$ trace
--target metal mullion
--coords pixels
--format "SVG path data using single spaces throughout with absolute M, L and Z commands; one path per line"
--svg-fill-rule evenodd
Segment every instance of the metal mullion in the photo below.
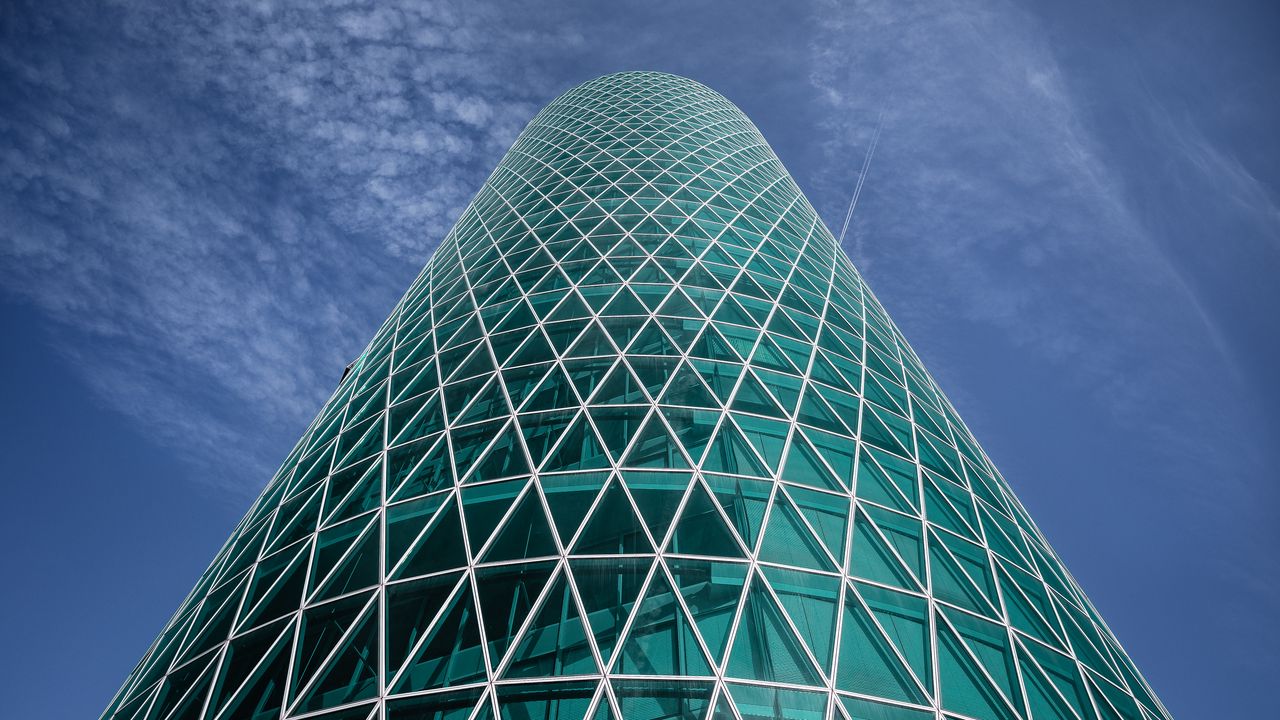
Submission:
M 1017 716 L 1021 713 L 1015 707 L 1012 700 L 1006 696 L 1004 691 L 975 653 L 970 649 L 966 640 L 950 619 L 944 615 L 939 614 L 961 647 L 960 649 L 968 656 L 969 662 L 981 672 L 983 676 L 1004 703 L 1007 709 L 1013 712 Z
M 438 518 L 442 518 L 450 499 L 446 498 L 431 514 L 424 522 L 422 528 L 409 544 L 404 557 L 397 558 L 394 564 L 383 573 L 379 590 L 384 589 L 390 582 L 389 577 L 401 569 L 408 557 L 418 546 Z M 414 502 L 416 498 L 396 503 L 392 506 L 383 506 L 382 518 L 380 522 L 383 527 L 383 541 L 385 542 L 386 528 L 389 524 L 389 515 L 387 511 L 392 507 L 399 507 Z M 438 495 L 458 495 L 458 490 L 450 489 L 441 493 L 432 493 Z M 383 564 L 385 564 L 386 549 L 384 545 L 381 553 L 384 557 Z
M 1065 695 L 1050 676 L 1050 672 L 1046 669 L 1031 655 L 1026 642 L 1022 635 L 1016 635 L 1015 640 L 1016 644 L 1013 651 L 1018 658 L 1018 648 L 1022 648 L 1022 653 L 1041 673 L 1049 681 L 1048 685 L 1053 693 L 1058 697 L 1061 704 L 1078 720 L 1092 720 L 1092 718 L 1082 718 L 1080 714 L 1076 712 L 1074 705 Z M 1063 656 L 1069 661 L 1075 664 L 1075 659 L 1068 655 Z M 1020 669 L 1024 663 L 1019 659 L 1017 663 Z M 1095 713 L 1094 717 L 1098 717 L 1096 708 L 1091 705 Z M 1086 688 L 1085 692 L 1086 696 L 1090 695 Z M 1080 672 L 1077 666 L 1076 672 Z M 1023 690 L 1025 696 L 1025 686 Z
M 476 556 L 476 563 L 480 564 L 479 558 L 491 549 L 501 531 L 505 529 L 505 524 L 513 517 L 518 506 L 529 494 L 531 485 L 535 484 L 535 478 L 531 475 L 523 479 L 515 478 L 508 480 L 499 480 L 473 485 L 473 487 L 484 487 L 514 482 L 521 482 L 525 484 L 495 524 L 491 535 L 481 543 Z M 511 560 L 503 562 L 524 562 L 521 560 Z M 487 567 L 490 563 L 485 563 Z
M 822 662 L 818 661 L 807 641 L 803 637 L 771 583 L 763 571 L 758 574 L 768 596 L 774 604 L 775 608 L 780 611 L 784 623 L 793 635 L 793 639 L 800 641 L 801 648 L 805 655 L 819 672 L 819 676 L 826 681 L 827 687 L 830 688 L 834 682 L 834 677 L 827 677 L 827 673 Z M 838 648 L 836 644 L 838 637 L 832 637 L 832 649 L 833 655 Z M 836 610 L 837 615 L 842 608 L 837 606 Z M 837 578 L 837 583 L 841 582 Z
M 923 581 L 922 584 L 927 590 L 928 587 L 928 577 L 924 578 L 915 578 L 915 573 L 911 570 L 912 564 L 908 563 L 888 537 L 876 521 L 874 521 L 868 514 L 867 519 L 871 524 L 871 529 L 882 544 L 902 566 L 912 573 L 912 577 L 918 581 Z M 927 527 L 922 527 L 922 532 L 921 543 L 922 553 L 927 559 L 928 553 L 928 541 L 926 537 L 927 531 Z M 850 572 L 846 570 L 847 575 L 851 580 L 856 579 L 860 581 L 864 580 L 871 581 L 867 578 L 855 578 Z M 897 511 L 885 508 L 897 514 L 902 514 Z M 877 507 L 883 507 L 873 503 L 872 504 Z M 850 532 L 852 544 L 852 540 L 853 532 Z M 911 516 L 903 514 L 905 518 Z M 858 499 L 857 503 L 863 502 Z M 849 554 L 852 556 L 852 549 Z M 851 563 L 852 557 L 849 558 Z
M 833 565 L 838 568 L 842 567 L 834 555 L 822 540 L 820 535 L 813 525 L 800 509 L 800 505 L 787 490 L 787 486 L 780 477 L 778 481 L 780 490 L 789 502 L 794 508 L 800 521 L 813 538 L 817 540 L 825 555 L 828 560 L 833 561 Z
M 975 509 L 975 520 L 978 525 L 977 532 L 982 540 L 986 564 L 991 576 L 1001 618 L 1010 652 L 1012 656 L 1010 660 L 1014 667 L 1015 678 L 1021 697 L 1022 709 L 1030 715 L 1029 699 L 1026 692 L 1026 685 L 1022 670 L 1022 663 L 1018 660 L 1015 643 L 1015 635 L 1000 581 L 999 570 L 996 566 L 994 555 L 986 535 L 986 529 L 981 514 Z M 950 502 L 950 498 L 944 498 L 944 502 Z M 997 527 L 994 532 L 1001 532 Z
M 386 684 L 388 688 L 393 687 L 400 679 L 406 670 L 409 664 L 437 628 L 438 624 L 443 622 L 454 601 L 461 601 L 461 594 L 467 592 L 461 587 L 468 582 L 468 572 L 464 571 L 454 583 L 451 590 L 424 628 L 422 636 L 406 650 L 404 665 L 396 670 Z M 449 572 L 442 572 L 427 577 L 445 577 Z M 393 696 L 388 690 L 387 697 Z M 386 697 L 382 697 L 384 705 Z M 442 690 L 447 688 L 437 688 Z
M 738 629 L 741 622 L 742 616 L 745 611 L 745 601 L 752 582 L 751 578 L 753 574 L 760 574 L 757 557 L 753 547 L 748 551 L 747 556 L 749 563 L 749 570 L 748 575 L 739 598 L 738 611 L 730 628 L 729 636 L 726 640 L 726 655 L 723 666 L 717 666 L 717 672 L 723 674 L 723 667 L 727 667 L 728 657 L 732 652 L 733 643 L 735 642 Z M 773 312 L 776 312 L 777 307 L 776 304 L 770 312 L 769 318 L 766 318 L 764 325 L 759 328 L 759 333 L 754 344 L 751 353 L 743 361 L 744 370 L 749 369 L 751 364 L 750 359 L 750 355 L 754 353 L 756 347 L 758 347 L 761 337 L 765 332 L 764 328 L 772 316 Z M 732 421 L 727 408 L 722 411 L 713 434 L 718 433 L 726 420 Z M 771 509 L 778 487 L 778 478 L 774 476 L 770 492 L 768 503 Z M 746 271 L 746 267 L 754 255 L 759 252 L 759 245 L 757 247 L 738 270 L 737 277 L 741 277 Z M 762 542 L 768 523 L 772 518 L 772 512 L 769 512 L 763 520 L 759 533 Z M 735 397 L 742 382 L 745 372 L 739 375 L 729 396 L 731 398 Z M 707 248 L 704 249 L 700 257 L 710 250 L 711 244 L 709 243 Z M 701 206 L 705 206 L 709 200 L 701 202 Z M 711 243 L 719 242 L 716 238 L 712 238 Z M 726 297 L 732 293 L 726 288 Z M 701 471 L 701 463 L 697 467 L 699 474 Z M 772 188 L 772 183 L 764 189 Z M 762 242 L 767 242 L 767 235 Z M 780 458 L 779 463 L 781 464 L 784 460 Z M 709 317 L 707 323 L 711 323 Z M 753 446 L 752 452 L 756 452 Z M 739 428 L 738 433 L 742 432 Z M 765 467 L 769 466 L 766 462 Z
M 855 583 L 848 581 L 848 591 L 852 593 L 859 606 L 866 614 L 880 634 L 881 642 L 889 646 L 902 667 L 907 669 L 912 679 L 916 681 L 917 688 L 924 691 L 924 695 L 927 699 L 932 695 L 924 686 L 922 680 L 916 676 L 916 672 L 909 661 L 877 617 L 867 601 L 858 591 Z
M 298 692 L 298 697 L 294 698 L 291 708 L 289 705 L 291 685 L 294 679 L 292 671 L 287 674 L 285 692 L 282 701 L 283 714 L 287 716 L 291 710 L 296 710 L 305 693 L 313 688 L 319 680 L 321 671 L 342 652 L 344 643 L 352 637 L 359 628 L 362 619 L 366 612 L 375 612 L 380 599 L 376 591 L 371 594 L 369 599 L 363 603 L 354 618 L 350 627 L 339 637 L 330 651 L 321 661 L 315 671 L 316 675 L 311 678 Z M 293 669 L 301 634 L 295 630 L 292 646 L 293 650 L 290 659 L 290 668 Z M 298 611 L 299 623 L 303 613 Z
M 205 705 L 202 709 L 200 717 L 205 717 L 214 699 L 215 692 L 218 688 L 218 682 L 225 669 L 227 660 L 226 647 L 222 652 L 222 659 L 219 663 L 219 667 L 215 675 L 211 680 L 210 692 L 205 701 Z M 267 662 L 267 656 L 263 655 L 252 667 L 246 675 L 245 679 L 228 694 L 228 698 L 234 700 L 238 694 L 250 683 L 254 680 L 254 676 Z M 290 623 L 282 623 L 282 629 L 273 639 L 268 648 L 268 655 L 288 630 Z M 221 714 L 214 718 L 221 718 Z M 226 646 L 229 647 L 229 640 Z
M 678 607 L 677 612 L 683 613 L 685 621 L 693 626 L 691 629 L 698 651 L 702 654 L 703 658 L 709 660 L 708 664 L 717 683 L 723 683 L 723 675 L 718 668 L 714 657 L 702 636 L 701 630 L 697 626 L 696 619 L 685 601 L 680 584 L 676 581 L 667 564 L 667 556 L 659 552 L 656 563 L 672 589 L 673 597 Z M 725 653 L 729 652 L 731 648 L 725 647 Z
M 610 659 L 615 655 L 620 655 L 624 643 L 631 639 L 631 632 L 640 610 L 648 596 L 655 574 L 660 572 L 660 553 L 649 556 L 653 558 L 645 578 L 636 597 L 635 605 L 632 609 L 623 625 L 618 631 L 618 637 Z M 612 662 L 602 665 L 602 674 L 606 679 L 616 676 L 611 671 Z
M 562 557 L 556 560 L 556 565 L 544 586 L 535 597 L 531 598 L 530 609 L 527 615 L 520 621 L 512 635 L 512 640 L 499 659 L 493 670 L 493 681 L 495 688 L 500 674 L 506 670 L 514 659 L 514 654 L 527 633 L 531 630 L 539 614 L 550 600 L 552 592 L 560 575 L 568 573 L 567 561 Z M 527 682 L 538 682 L 540 679 L 522 679 Z M 512 564 L 521 565 L 525 564 L 525 559 Z M 589 628 L 584 625 L 584 631 L 589 632 Z M 510 684 L 518 684 L 514 681 Z
M 471 549 L 468 534 L 466 513 L 462 511 L 462 504 L 457 464 L 452 442 L 452 430 L 450 426 L 445 435 L 450 448 L 449 459 L 455 483 L 454 489 L 459 505 L 459 517 L 462 530 L 462 540 L 467 559 L 468 569 L 463 579 L 470 584 L 473 599 L 480 597 L 475 575 L 475 555 Z M 493 677 L 487 642 L 481 642 L 480 647 L 485 666 L 486 676 L 485 686 L 491 693 L 493 689 Z M 456 255 L 460 272 L 463 267 L 463 256 L 455 245 L 454 254 Z M 479 623 L 483 624 L 483 611 L 475 601 L 475 609 Z M 439 385 L 443 388 L 443 380 L 437 363 L 436 373 L 440 379 Z M 447 402 L 442 395 L 441 400 L 448 418 Z M 439 353 L 439 347 L 437 346 L 437 358 Z M 434 321 L 434 306 L 432 309 Z

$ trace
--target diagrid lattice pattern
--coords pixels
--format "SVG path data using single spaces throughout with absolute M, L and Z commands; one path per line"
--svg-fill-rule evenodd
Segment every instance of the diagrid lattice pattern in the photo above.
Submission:
M 1166 713 L 751 122 L 723 97 L 694 82 L 658 73 L 622 73 L 587 82 L 551 103 L 523 132 L 119 693 L 104 717 L 121 720 L 206 718 L 444 719 L 751 719 L 1164 718 Z

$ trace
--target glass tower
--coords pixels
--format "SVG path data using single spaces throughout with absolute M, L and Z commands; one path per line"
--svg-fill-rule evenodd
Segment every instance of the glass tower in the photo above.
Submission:
M 105 712 L 112 719 L 523 720 L 762 718 L 853 720 L 1168 718 L 1167 713 L 753 124 L 727 99 L 692 80 L 632 71 L 591 80 L 556 99 L 532 120 L 359 358 Z

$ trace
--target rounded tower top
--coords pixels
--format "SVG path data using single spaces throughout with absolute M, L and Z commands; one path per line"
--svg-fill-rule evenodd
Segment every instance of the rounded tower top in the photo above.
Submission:
M 659 145 L 670 150 L 673 142 L 686 144 L 692 138 L 701 146 L 726 142 L 767 146 L 758 129 L 740 109 L 723 95 L 703 84 L 688 78 L 658 71 L 624 71 L 599 76 L 575 86 L 555 98 L 530 121 L 513 148 L 517 152 L 527 136 L 549 130 L 554 133 L 564 132 L 591 141 L 606 139 L 614 147 L 627 146 L 629 160 L 663 155 L 654 144 L 636 140 L 657 139 Z M 552 142 L 562 145 L 569 141 L 569 137 L 561 136 Z

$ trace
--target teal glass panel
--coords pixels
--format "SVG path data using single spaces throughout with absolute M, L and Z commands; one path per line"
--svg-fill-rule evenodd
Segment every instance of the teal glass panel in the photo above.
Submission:
M 112 720 L 192 719 L 637 720 L 789 718 L 847 720 L 1169 718 L 1166 712 L 757 129 L 732 103 L 699 83 L 660 73 L 628 71 L 589 81 L 548 104 L 524 129 L 330 397 L 103 715 Z

